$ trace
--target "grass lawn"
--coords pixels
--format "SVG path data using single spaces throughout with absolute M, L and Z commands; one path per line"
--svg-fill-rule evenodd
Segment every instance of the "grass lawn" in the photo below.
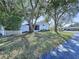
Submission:
M 60 32 L 60 33 L 66 40 L 72 37 L 74 33 L 72 32 Z
M 64 39 L 58 36 L 55 32 L 51 32 L 47 31 L 48 32 L 43 32 L 33 33 L 22 36 L 14 37 L 10 37 L 2 38 L 0 41 L 0 59 L 3 59 L 1 58 L 5 59 L 9 58 L 7 59 L 37 59 L 42 53 L 47 52 L 56 47 L 60 44 L 64 42 L 66 40 L 70 38 L 74 33 L 70 32 L 60 32 L 60 34 L 64 37 L 66 38 Z

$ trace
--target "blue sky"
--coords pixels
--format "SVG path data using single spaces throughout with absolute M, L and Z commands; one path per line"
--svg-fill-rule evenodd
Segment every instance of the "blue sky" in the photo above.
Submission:
M 75 22 L 79 22 L 79 12 L 74 19 Z

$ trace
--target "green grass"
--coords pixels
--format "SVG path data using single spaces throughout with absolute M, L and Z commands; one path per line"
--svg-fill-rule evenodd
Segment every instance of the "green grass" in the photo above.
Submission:
M 60 33 L 66 40 L 72 37 L 74 33 L 72 32 L 60 32 Z
M 60 38 L 55 32 L 46 31 L 48 32 L 44 32 L 32 33 L 27 35 L 15 37 L 11 37 L 3 38 L 2 37 L 1 44 L 4 44 L 1 46 L 0 44 L 0 48 L 4 49 L 3 50 L 3 52 L 2 50 L 3 54 L 1 54 L 6 56 L 10 58 L 8 59 L 37 59 L 38 56 L 39 58 L 41 54 L 45 52 L 47 52 L 56 47 L 60 44 L 62 44 L 64 41 L 65 40 L 69 39 L 74 33 L 70 32 L 60 32 L 60 34 L 64 37 L 66 38 L 64 40 L 61 36 Z M 4 58 L 7 59 L 6 57 Z M 15 52 L 16 50 L 16 54 Z

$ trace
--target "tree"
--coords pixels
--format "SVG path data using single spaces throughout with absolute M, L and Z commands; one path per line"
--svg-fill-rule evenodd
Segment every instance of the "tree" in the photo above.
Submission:
M 73 23 L 73 16 L 69 15 L 70 14 L 65 14 L 61 19 L 60 21 L 59 19 L 58 25 L 58 29 L 61 31 L 64 29 L 65 25 Z
M 28 23 L 29 23 L 30 31 L 31 32 L 33 32 L 34 31 L 37 20 L 42 14 L 41 15 L 42 9 L 42 5 L 41 4 L 43 0 L 27 0 L 28 2 L 28 6 L 25 6 L 24 2 L 21 0 L 21 4 L 24 11 L 23 14 L 24 12 L 24 18 L 27 19 Z
M 30 32 L 33 32 L 35 28 L 36 23 L 39 16 L 39 11 L 40 11 L 39 7 L 40 9 L 39 0 L 35 0 L 34 2 L 34 0 L 30 0 L 29 3 L 30 3 L 29 7 L 30 5 L 30 18 L 29 22 L 30 28 Z M 35 18 L 35 22 L 34 20 Z
M 47 6 L 46 13 L 52 17 L 54 21 L 55 28 L 54 29 L 57 34 L 58 32 L 58 24 L 61 19 L 66 13 L 74 16 L 78 11 L 78 0 L 48 0 L 47 2 Z
M 19 12 L 19 10 L 15 5 L 17 4 L 13 3 L 16 1 L 12 0 L 11 1 L 9 0 L 1 0 L 0 3 L 0 9 L 1 7 L 0 12 L 0 24 L 4 26 L 6 28 L 4 29 L 13 30 L 18 30 L 20 26 L 21 20 L 21 16 Z
M 35 25 L 38 18 L 39 16 L 39 9 L 40 11 L 39 6 L 39 0 L 26 0 L 28 1 L 24 0 L 19 0 L 21 1 L 18 0 L 19 3 L 22 9 L 22 11 L 21 11 L 24 18 L 25 19 L 27 20 L 29 24 L 30 32 L 34 32 L 33 31 L 35 27 L 35 26 L 33 28 L 33 25 Z M 34 21 L 35 18 L 35 23 Z

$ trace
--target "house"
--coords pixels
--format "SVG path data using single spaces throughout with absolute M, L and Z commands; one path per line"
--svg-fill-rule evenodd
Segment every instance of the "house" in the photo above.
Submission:
M 44 21 L 40 21 L 36 23 L 35 27 L 34 32 L 36 32 L 44 30 L 49 30 L 49 24 Z M 24 20 L 21 25 L 20 31 L 23 33 L 24 32 L 29 32 L 30 31 L 29 28 L 29 23 L 25 20 Z
M 64 28 L 64 30 L 69 31 L 79 31 L 79 23 L 73 23 L 68 26 Z
M 6 36 L 9 35 L 13 35 L 17 34 L 15 35 L 19 34 L 19 35 L 25 32 L 29 32 L 30 31 L 29 26 L 29 25 L 28 21 L 24 20 L 23 20 L 19 29 L 19 30 L 14 31 L 16 30 L 5 30 L 5 29 L 2 25 L 0 31 L 0 35 Z M 46 20 L 42 20 L 45 18 L 41 18 L 41 21 L 37 21 L 37 23 L 36 23 L 34 32 L 36 32 L 44 30 L 49 30 L 50 25 L 48 25 L 50 24 L 44 21 Z M 38 20 L 39 20 L 39 19 L 38 18 Z

